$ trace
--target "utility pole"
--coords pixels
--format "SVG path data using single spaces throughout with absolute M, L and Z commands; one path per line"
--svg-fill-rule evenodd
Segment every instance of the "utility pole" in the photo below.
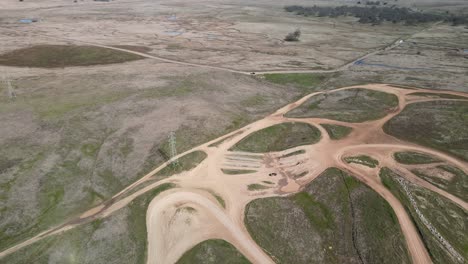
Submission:
M 177 156 L 176 141 L 176 137 L 174 132 L 172 131 L 169 136 L 169 140 L 170 154 L 170 159 L 176 158 L 175 157 Z M 173 159 L 175 160 L 172 160 L 171 165 L 176 166 L 174 165 L 178 165 L 178 159 Z
M 4 74 L 3 79 L 3 81 L 5 84 L 7 88 L 8 97 L 11 99 L 16 98 L 16 93 L 15 93 L 11 84 L 11 82 Z

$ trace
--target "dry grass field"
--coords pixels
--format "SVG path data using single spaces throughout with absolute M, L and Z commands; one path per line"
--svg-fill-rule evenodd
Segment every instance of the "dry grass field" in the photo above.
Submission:
M 90 209 L 112 200 L 114 196 L 168 160 L 171 154 L 168 138 L 175 131 L 177 152 L 182 153 L 268 116 L 284 106 L 308 94 L 353 85 L 381 83 L 441 90 L 468 92 L 468 30 L 466 26 L 452 26 L 446 23 L 407 25 L 387 23 L 376 26 L 358 23 L 354 17 L 304 17 L 283 11 L 285 1 L 203 0 L 152 1 L 148 0 L 112 0 L 108 2 L 85 0 L 1 0 L 0 8 L 0 253 L 45 231 L 75 220 Z M 148 191 L 109 215 L 86 221 L 72 230 L 48 237 L 0 258 L 0 263 L 147 263 L 146 213 L 152 199 L 161 193 L 185 188 L 178 180 Z M 368 91 L 354 104 L 352 90 L 316 96 L 291 113 L 294 118 L 312 117 L 354 122 L 372 121 L 386 116 L 398 107 L 396 101 L 380 97 L 378 91 Z M 275 128 L 246 144 L 262 153 L 315 143 L 341 124 L 328 121 L 308 127 L 313 133 L 282 127 L 280 139 Z M 425 138 L 414 139 L 410 132 L 391 132 L 398 138 L 438 149 L 466 159 L 466 113 L 453 136 L 445 125 L 435 132 L 461 141 L 456 150 L 428 132 Z M 214 264 L 226 251 L 234 263 L 246 263 L 245 252 L 235 250 L 228 238 L 224 240 L 209 240 L 186 253 L 180 263 L 211 256 Z M 457 0 L 444 1 L 422 0 L 400 1 L 395 4 L 432 12 L 468 12 L 468 2 Z M 354 197 L 346 198 L 346 206 L 355 199 L 359 204 L 358 231 L 369 220 L 364 211 L 368 198 L 378 194 L 360 184 Z M 280 186 L 266 178 L 261 183 L 250 181 L 240 193 L 249 198 L 252 191 L 268 192 Z M 406 121 L 417 116 L 412 106 L 391 121 L 392 128 L 402 126 L 413 133 Z M 205 191 L 204 195 L 215 198 L 225 211 L 236 212 L 229 200 L 223 201 L 225 189 Z M 286 4 L 340 6 L 358 1 L 313 1 L 297 0 Z M 177 176 L 186 173 L 184 168 L 167 169 L 144 183 L 146 187 L 168 175 L 162 175 L 168 171 Z M 345 127 L 345 131 L 336 131 L 332 138 L 337 141 L 353 136 L 354 129 Z M 234 177 L 245 178 L 250 168 L 225 168 Z M 443 114 L 434 111 L 440 104 L 428 102 L 419 104 L 436 118 Z M 283 37 L 298 28 L 302 34 L 299 42 L 286 42 Z M 200 157 L 183 164 L 197 172 L 199 163 L 206 170 Z M 359 239 L 367 259 L 374 259 L 368 251 L 371 247 L 362 235 Z M 196 208 L 179 214 L 188 218 L 202 211 Z M 456 190 L 457 196 L 464 197 L 463 189 L 442 185 L 447 190 Z M 395 230 L 393 214 L 389 213 L 385 221 Z M 332 186 L 337 193 L 343 193 L 341 181 Z M 326 240 L 334 241 L 332 228 L 328 228 Z M 201 188 L 187 185 L 185 190 L 201 192 Z M 211 148 L 223 148 L 226 142 L 220 141 Z M 22 23 L 25 18 L 35 18 L 38 22 Z M 296 195 L 278 201 L 291 203 Z M 311 182 L 307 190 L 317 192 Z M 253 157 L 236 157 L 242 162 Z M 461 103 L 445 103 L 454 107 Z M 342 255 L 333 253 L 333 260 Z M 241 133 L 231 137 L 246 136 Z M 350 230 L 342 231 L 351 236 Z

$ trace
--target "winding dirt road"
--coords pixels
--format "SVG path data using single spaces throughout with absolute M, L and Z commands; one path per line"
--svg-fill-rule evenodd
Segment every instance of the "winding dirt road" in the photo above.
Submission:
M 244 211 L 247 204 L 254 199 L 267 197 L 291 195 L 310 183 L 326 169 L 330 167 L 337 167 L 349 173 L 370 187 L 385 199 L 395 211 L 408 247 L 413 263 L 424 264 L 432 262 L 415 226 L 401 203 L 381 182 L 378 175 L 379 170 L 384 167 L 392 169 L 411 182 L 438 193 L 468 211 L 467 203 L 461 199 L 434 186 L 409 172 L 408 168 L 393 159 L 393 154 L 398 151 L 414 151 L 428 154 L 436 157 L 444 163 L 454 165 L 468 173 L 468 166 L 466 162 L 432 149 L 399 140 L 384 133 L 382 127 L 387 121 L 401 112 L 408 104 L 436 100 L 461 100 L 453 99 L 418 97 L 410 94 L 415 92 L 440 93 L 462 96 L 468 99 L 468 95 L 460 92 L 440 91 L 421 89 L 405 89 L 383 84 L 371 84 L 341 88 L 308 95 L 293 103 L 289 104 L 263 119 L 180 154 L 175 159 L 194 151 L 204 151 L 208 157 L 193 169 L 158 182 L 148 184 L 154 175 L 169 163 L 163 164 L 117 194 L 108 201 L 83 213 L 80 217 L 62 225 L 46 231 L 0 253 L 0 258 L 46 237 L 63 232 L 92 220 L 105 217 L 125 206 L 135 198 L 164 183 L 173 182 L 178 187 L 165 192 L 154 198 L 147 211 L 148 249 L 148 263 L 174 263 L 188 250 L 202 241 L 213 238 L 227 240 L 253 263 L 274 263 L 269 255 L 257 245 L 251 237 L 244 224 Z M 361 123 L 350 123 L 321 118 L 286 118 L 285 114 L 314 96 L 358 87 L 395 94 L 399 100 L 398 108 L 388 112 L 386 116 L 380 119 Z M 244 138 L 261 129 L 285 122 L 302 122 L 310 124 L 318 128 L 323 136 L 317 144 L 301 146 L 274 153 L 251 153 L 230 151 L 231 147 Z M 353 128 L 352 133 L 340 140 L 332 140 L 320 123 L 344 125 Z M 362 154 L 369 155 L 379 161 L 379 167 L 372 169 L 365 166 L 345 163 L 343 158 Z M 222 169 L 248 169 L 256 172 L 246 174 L 231 175 L 223 173 Z M 251 184 L 261 184 L 266 181 L 272 182 L 267 189 L 257 190 L 250 190 L 246 187 Z M 284 157 L 301 149 L 302 153 Z
M 110 45 L 106 45 L 89 41 L 85 41 L 69 38 L 53 36 L 37 32 L 29 32 L 26 34 L 57 40 L 86 45 L 110 49 L 137 55 L 147 58 L 169 63 L 186 66 L 203 68 L 249 75 L 253 73 L 252 71 L 248 71 L 236 70 L 231 68 L 198 63 L 193 63 L 177 60 L 169 59 L 162 57 L 119 47 L 115 47 Z M 388 45 L 378 48 L 359 57 L 350 62 L 340 66 L 334 69 L 326 70 L 293 69 L 269 70 L 263 70 L 255 71 L 255 74 L 266 74 L 289 73 L 333 73 L 346 70 L 356 62 L 377 54 L 381 52 L 391 50 L 397 47 L 405 41 L 441 23 L 442 22 L 437 22 L 409 36 L 395 40 L 394 42 Z M 6 27 L 0 27 L 0 30 L 17 33 L 24 35 L 24 32 Z

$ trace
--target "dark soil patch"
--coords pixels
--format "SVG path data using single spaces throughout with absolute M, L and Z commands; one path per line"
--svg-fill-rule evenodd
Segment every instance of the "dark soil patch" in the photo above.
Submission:
M 126 52 L 110 49 L 92 46 L 62 45 L 38 45 L 36 46 L 14 50 L 10 52 L 0 55 L 0 65 L 10 66 L 27 67 L 54 68 L 76 66 L 84 66 L 119 63 L 143 59 L 144 57 Z

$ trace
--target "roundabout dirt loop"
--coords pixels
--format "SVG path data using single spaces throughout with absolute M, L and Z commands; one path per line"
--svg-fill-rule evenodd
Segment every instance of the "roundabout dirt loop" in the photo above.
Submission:
M 468 95 L 460 92 L 426 90 L 422 89 L 405 89 L 383 84 L 369 84 L 313 93 L 280 109 L 267 117 L 181 154 L 177 158 L 196 150 L 207 152 L 207 158 L 192 170 L 149 185 L 136 191 L 134 189 L 149 179 L 167 164 L 162 165 L 140 179 L 117 194 L 108 201 L 86 212 L 79 218 L 58 227 L 53 228 L 0 253 L 0 257 L 4 256 L 48 236 L 53 235 L 98 218 L 102 218 L 123 207 L 140 195 L 163 183 L 170 182 L 177 184 L 178 188 L 167 191 L 154 198 L 147 210 L 148 250 L 148 263 L 174 263 L 188 250 L 204 240 L 214 238 L 226 240 L 233 245 L 253 263 L 273 263 L 272 259 L 254 242 L 244 225 L 244 214 L 245 206 L 254 199 L 267 197 L 288 195 L 299 191 L 330 167 L 337 167 L 349 173 L 367 185 L 387 200 L 397 215 L 413 263 L 432 263 L 429 255 L 413 223 L 402 205 L 380 181 L 378 174 L 380 168 L 389 167 L 411 182 L 436 192 L 468 211 L 467 203 L 417 177 L 402 165 L 395 162 L 392 156 L 394 152 L 404 150 L 417 151 L 435 156 L 446 163 L 455 165 L 468 173 L 467 163 L 435 150 L 399 140 L 384 133 L 382 127 L 388 120 L 397 115 L 410 103 L 435 100 L 458 100 L 407 96 L 415 92 L 442 93 L 462 96 L 468 99 Z M 395 94 L 399 100 L 398 108 L 391 111 L 382 119 L 360 123 L 349 123 L 320 118 L 286 118 L 284 114 L 305 102 L 310 97 L 324 93 L 329 93 L 354 88 L 362 88 Z M 300 146 L 279 152 L 258 154 L 229 151 L 231 147 L 241 140 L 254 132 L 273 125 L 291 121 L 308 123 L 318 128 L 322 134 L 321 140 L 313 145 Z M 353 128 L 351 134 L 340 140 L 331 140 L 321 123 L 344 125 Z M 367 154 L 379 161 L 379 166 L 374 169 L 344 162 L 343 157 Z M 232 175 L 224 174 L 221 169 L 252 169 L 255 173 Z M 251 184 L 263 184 L 264 181 L 273 182 L 266 189 L 256 190 L 248 190 L 247 186 Z M 301 149 L 303 153 L 293 156 L 281 157 Z M 223 202 L 218 201 L 215 195 L 222 197 Z M 307 171 L 303 177 L 294 177 Z M 215 147 L 211 144 L 223 141 Z
M 180 258 L 180 254 L 192 248 L 194 244 L 197 244 L 209 238 L 222 238 L 236 245 L 241 252 L 256 263 L 273 263 L 265 253 L 252 240 L 242 229 L 242 223 L 236 223 L 218 206 L 217 202 L 205 197 L 202 193 L 182 191 L 184 190 L 171 193 L 160 198 L 156 198 L 149 206 L 147 215 L 148 235 L 149 239 L 148 244 L 148 263 L 174 263 Z M 185 217 L 181 217 L 181 211 L 185 208 L 191 208 Z M 195 221 L 186 221 L 193 218 Z

